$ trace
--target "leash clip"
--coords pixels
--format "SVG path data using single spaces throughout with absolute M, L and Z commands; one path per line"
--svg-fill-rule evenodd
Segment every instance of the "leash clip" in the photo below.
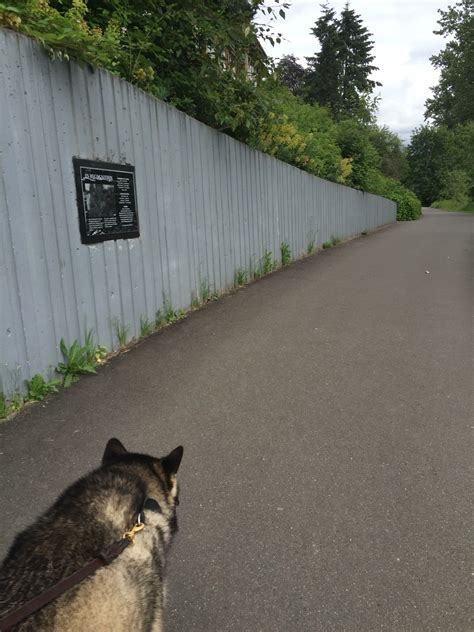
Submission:
M 123 537 L 127 539 L 133 544 L 134 539 L 136 534 L 137 533 L 143 529 L 145 525 L 141 522 L 137 522 L 130 530 L 124 533 Z

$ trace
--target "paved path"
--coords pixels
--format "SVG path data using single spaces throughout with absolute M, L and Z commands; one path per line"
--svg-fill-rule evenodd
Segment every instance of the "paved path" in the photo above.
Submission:
M 180 532 L 170 565 L 170 598 L 167 632 L 408 631 L 472 631 L 468 618 L 470 487 L 468 475 L 471 398 L 472 216 L 431 212 L 418 222 L 399 224 L 298 263 L 215 303 L 114 360 L 92 379 L 84 379 L 43 406 L 37 405 L 0 427 L 3 483 L 1 493 L 3 549 L 16 531 L 46 506 L 67 483 L 98 463 L 106 440 L 116 434 L 128 447 L 161 453 L 182 442 L 186 448 L 181 475 Z

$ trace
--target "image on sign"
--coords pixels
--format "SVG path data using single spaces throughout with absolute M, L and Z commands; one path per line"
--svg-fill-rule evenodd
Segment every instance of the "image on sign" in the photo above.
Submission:
M 108 184 L 97 182 L 86 182 L 84 184 L 84 188 L 85 192 L 84 197 L 87 213 L 89 218 L 106 217 L 116 217 L 115 196 L 115 188 L 113 184 Z

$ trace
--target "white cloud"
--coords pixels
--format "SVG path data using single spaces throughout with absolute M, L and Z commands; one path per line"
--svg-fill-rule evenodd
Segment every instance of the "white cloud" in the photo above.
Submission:
M 381 97 L 378 116 L 379 123 L 387 126 L 407 140 L 412 129 L 423 123 L 424 103 L 431 94 L 430 88 L 438 82 L 438 72 L 430 65 L 429 57 L 444 47 L 445 41 L 441 36 L 432 34 L 437 29 L 438 9 L 446 9 L 454 0 L 399 0 L 395 2 L 387 0 L 354 0 L 349 4 L 362 18 L 373 37 L 374 44 L 375 64 L 380 69 L 372 76 L 383 84 L 377 91 Z M 317 40 L 309 31 L 321 13 L 319 2 L 312 0 L 293 0 L 284 20 L 280 20 L 274 24 L 274 29 L 282 33 L 284 40 L 273 48 L 267 43 L 263 46 L 269 55 L 277 58 L 287 54 L 293 54 L 305 65 L 305 57 L 312 56 L 317 49 Z M 328 0 L 338 13 L 345 4 L 345 0 Z

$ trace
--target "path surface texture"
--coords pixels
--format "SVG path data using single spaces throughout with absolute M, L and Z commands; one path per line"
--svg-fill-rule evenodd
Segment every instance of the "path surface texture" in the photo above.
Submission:
M 36 517 L 68 483 L 99 463 L 106 440 L 115 435 L 130 449 L 162 454 L 182 443 L 186 449 L 181 470 L 180 530 L 170 559 L 167 632 L 418 631 L 466 632 L 473 629 L 469 619 L 471 485 L 468 476 L 472 399 L 471 380 L 472 216 L 428 211 L 419 222 L 398 224 L 303 260 L 213 304 L 145 341 L 77 384 L 0 426 L 2 554 L 16 531 Z

